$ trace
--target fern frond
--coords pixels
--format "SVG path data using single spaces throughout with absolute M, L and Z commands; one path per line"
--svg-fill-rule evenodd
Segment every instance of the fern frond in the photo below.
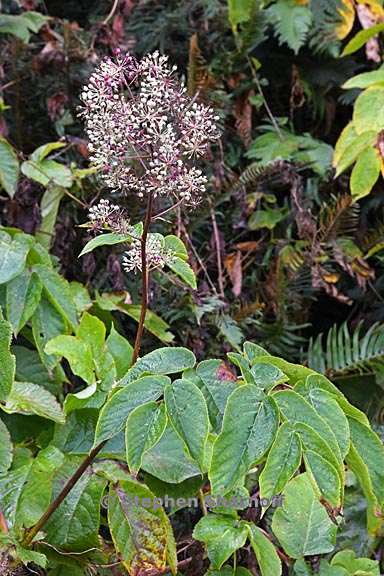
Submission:
M 231 193 L 236 192 L 242 188 L 248 188 L 252 187 L 252 191 L 257 191 L 259 187 L 267 182 L 270 184 L 278 184 L 283 181 L 282 172 L 283 168 L 288 164 L 280 160 L 272 161 L 266 164 L 262 164 L 259 162 L 254 162 L 247 167 L 241 174 L 232 188 Z
M 297 54 L 306 41 L 312 22 L 312 16 L 311 11 L 308 6 L 298 4 L 293 0 L 279 0 L 267 9 L 267 14 L 270 21 L 278 38 L 279 44 L 286 44 Z
M 337 198 L 333 198 L 333 202 L 329 205 L 323 206 L 320 212 L 319 219 L 320 223 L 319 236 L 320 241 L 326 241 L 334 239 L 341 236 L 346 237 L 354 237 L 358 228 L 360 213 L 360 209 L 358 204 L 352 204 L 352 200 L 350 195 L 345 195 Z
M 315 340 L 311 339 L 307 355 L 309 367 L 319 372 L 336 376 L 353 373 L 372 373 L 384 366 L 384 325 L 376 322 L 363 335 L 362 330 L 362 323 L 360 322 L 352 333 L 346 324 L 332 326 L 327 335 L 319 334 Z

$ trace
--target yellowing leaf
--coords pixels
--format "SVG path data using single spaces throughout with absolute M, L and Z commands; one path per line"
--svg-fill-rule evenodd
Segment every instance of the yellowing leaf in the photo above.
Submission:
M 376 182 L 379 176 L 381 168 L 381 162 L 378 154 L 375 148 L 369 147 L 361 154 L 352 170 L 350 184 L 352 197 L 355 201 L 369 194 Z
M 338 9 L 338 11 L 342 19 L 342 21 L 337 25 L 335 30 L 337 38 L 341 40 L 345 38 L 350 32 L 352 28 L 354 23 L 355 13 L 353 0 L 343 0 L 343 6 Z

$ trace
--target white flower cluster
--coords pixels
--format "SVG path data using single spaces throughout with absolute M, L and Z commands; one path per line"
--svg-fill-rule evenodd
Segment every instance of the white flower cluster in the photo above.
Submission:
M 204 154 L 211 143 L 219 138 L 216 122 L 218 118 L 210 107 L 193 101 L 187 96 L 185 87 L 177 81 L 174 74 L 177 67 L 168 65 L 168 58 L 155 51 L 138 62 L 130 55 L 105 60 L 93 75 L 81 95 L 84 106 L 83 115 L 85 119 L 91 154 L 91 161 L 102 169 L 102 176 L 109 186 L 125 190 L 134 190 L 140 197 L 151 193 L 155 196 L 173 196 L 180 200 L 190 201 L 204 192 L 207 180 L 194 165 L 195 158 Z
M 107 224 L 111 220 L 111 216 L 117 214 L 120 210 L 119 206 L 110 203 L 110 201 L 106 199 L 101 199 L 97 205 L 93 206 L 89 210 L 89 218 L 91 222 L 96 223 L 100 226 Z
M 163 246 L 162 238 L 155 234 L 148 234 L 146 244 L 146 255 L 147 269 L 149 270 L 157 268 L 162 268 L 174 259 L 174 253 Z M 135 239 L 132 243 L 129 250 L 125 252 L 125 255 L 122 260 L 123 267 L 126 272 L 135 271 L 133 272 L 142 271 L 142 257 L 141 240 Z

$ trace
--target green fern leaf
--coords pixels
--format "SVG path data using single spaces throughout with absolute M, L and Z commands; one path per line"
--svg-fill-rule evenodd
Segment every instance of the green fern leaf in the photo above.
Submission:
M 273 25 L 280 44 L 286 44 L 297 54 L 306 41 L 312 22 L 312 15 L 310 10 L 307 6 L 299 5 L 293 0 L 279 0 L 267 9 L 267 11 L 270 23 Z
M 330 374 L 334 376 L 355 373 L 365 374 L 375 372 L 384 366 L 384 324 L 374 323 L 363 335 L 362 330 L 362 323 L 358 324 L 352 334 L 345 323 L 340 326 L 333 325 L 324 339 L 324 334 L 319 334 L 315 340 L 311 339 L 307 355 L 309 367 L 321 373 Z

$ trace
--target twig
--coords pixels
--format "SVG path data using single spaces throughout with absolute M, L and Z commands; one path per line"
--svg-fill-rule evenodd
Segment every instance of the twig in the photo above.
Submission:
M 259 80 L 251 60 L 247 55 L 247 59 L 250 66 L 253 79 L 256 85 L 258 91 L 262 99 L 264 107 L 272 123 L 274 128 L 278 135 L 281 141 L 283 138 L 282 133 L 278 124 L 269 106 L 264 94 Z
M 113 16 L 118 6 L 119 0 L 114 0 L 114 2 L 110 11 L 106 18 L 102 21 L 102 25 L 106 25 Z

